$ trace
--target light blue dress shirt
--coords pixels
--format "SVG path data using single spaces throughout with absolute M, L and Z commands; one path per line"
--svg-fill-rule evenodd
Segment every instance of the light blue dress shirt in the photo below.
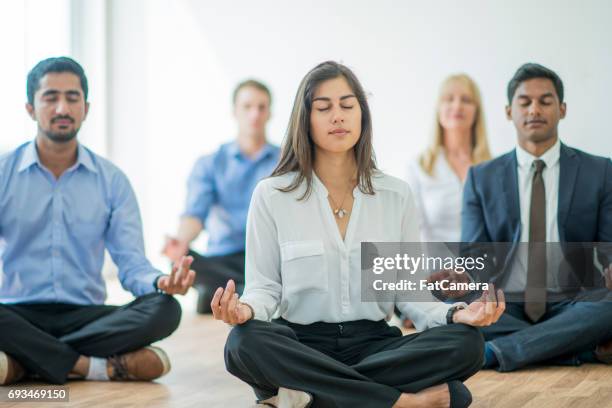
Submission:
M 154 280 L 162 273 L 155 269 L 145 257 L 141 218 L 135 195 L 127 178 L 116 166 L 79 144 L 77 162 L 57 179 L 40 161 L 35 143 L 30 141 L 0 159 L 0 241 L 5 240 L 5 247 L 2 254 L 3 274 L 0 286 L 0 303 L 40 303 L 103 304 L 106 297 L 106 287 L 101 273 L 106 247 L 117 267 L 122 286 L 137 297 L 154 291 Z
M 278 163 L 280 150 L 277 146 L 266 144 L 254 158 L 248 158 L 242 154 L 236 141 L 221 146 L 217 152 L 200 158 L 195 164 L 188 182 L 188 191 L 185 215 L 197 218 L 201 221 L 209 235 L 206 255 L 211 256 L 225 255 L 245 251 L 246 221 L 250 200 L 256 185 L 262 179 L 270 175 Z

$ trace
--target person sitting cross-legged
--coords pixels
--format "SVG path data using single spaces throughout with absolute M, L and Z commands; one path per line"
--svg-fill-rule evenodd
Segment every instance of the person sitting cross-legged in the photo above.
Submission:
M 0 159 L 0 240 L 6 241 L 2 256 L 3 270 L 0 288 L 0 385 L 15 383 L 29 374 L 45 382 L 60 384 L 71 378 L 95 380 L 152 380 L 169 372 L 170 362 L 163 350 L 150 344 L 170 335 L 179 325 L 182 310 L 172 294 L 186 294 L 196 275 L 190 268 L 192 258 L 184 257 L 175 264 L 170 275 L 164 275 L 152 266 L 145 256 L 141 219 L 135 195 L 125 175 L 115 166 L 77 142 L 76 136 L 89 109 L 87 79 L 82 67 L 69 57 L 44 59 L 32 69 L 27 80 L 28 101 L 25 108 L 38 126 L 37 137 Z M 124 306 L 105 305 L 106 290 L 102 274 L 105 247 L 116 264 L 121 284 L 137 298 Z

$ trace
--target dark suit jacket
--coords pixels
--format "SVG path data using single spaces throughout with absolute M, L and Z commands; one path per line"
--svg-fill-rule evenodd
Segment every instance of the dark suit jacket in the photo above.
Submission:
M 595 269 L 592 242 L 612 243 L 612 161 L 608 158 L 591 155 L 561 144 L 560 153 L 560 171 L 557 215 L 559 234 L 566 258 L 572 265 L 576 279 L 582 287 L 599 287 L 604 283 L 601 274 Z M 486 242 L 504 242 L 510 244 L 500 245 L 495 254 L 495 266 L 488 268 L 486 275 L 478 278 L 502 285 L 508 278 L 509 266 L 521 236 L 521 224 L 516 151 L 514 150 L 495 159 L 472 167 L 468 173 L 464 189 L 462 215 L 462 241 L 471 243 Z M 612 262 L 612 255 L 609 244 L 602 244 L 596 253 L 602 265 L 607 266 Z M 575 249 L 581 245 L 567 243 L 587 243 L 580 252 Z

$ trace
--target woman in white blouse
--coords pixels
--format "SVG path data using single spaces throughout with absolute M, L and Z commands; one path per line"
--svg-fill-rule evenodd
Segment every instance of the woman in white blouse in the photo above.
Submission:
M 441 87 L 435 116 L 433 140 L 431 145 L 420 157 L 409 164 L 407 180 L 413 193 L 421 218 L 421 235 L 424 242 L 460 242 L 463 183 L 470 166 L 490 159 L 491 155 L 488 146 L 483 109 L 479 90 L 475 82 L 466 74 L 456 74 L 445 79 Z
M 361 85 L 349 68 L 334 62 L 325 62 L 312 69 L 302 81 L 298 90 L 279 164 L 271 177 L 259 183 L 252 197 L 247 224 L 246 259 L 246 288 L 239 300 L 232 281 L 216 292 L 211 305 L 215 318 L 235 325 L 226 342 L 225 359 L 228 371 L 252 386 L 262 406 L 293 407 L 463 407 L 471 403 L 471 395 L 462 382 L 481 368 L 483 361 L 483 339 L 476 326 L 490 325 L 498 319 L 504 308 L 503 294 L 487 293 L 478 301 L 469 305 L 449 305 L 439 302 L 396 302 L 397 307 L 412 318 L 422 332 L 402 337 L 400 330 L 389 326 L 384 319 L 394 308 L 393 302 L 366 302 L 361 300 L 360 245 L 362 241 L 419 241 L 417 213 L 407 184 L 377 171 L 372 146 L 372 127 L 369 108 Z M 270 322 L 278 308 L 281 318 Z

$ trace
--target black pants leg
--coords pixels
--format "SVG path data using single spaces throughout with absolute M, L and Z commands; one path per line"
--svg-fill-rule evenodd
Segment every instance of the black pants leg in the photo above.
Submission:
M 354 369 L 376 382 L 394 387 L 403 392 L 414 393 L 426 388 L 454 380 L 464 381 L 476 373 L 482 368 L 484 361 L 484 340 L 477 328 L 460 324 L 439 327 L 394 339 L 382 340 L 374 343 L 365 350 L 366 357 L 357 364 L 351 365 Z
M 226 366 L 229 372 L 251 385 L 259 399 L 264 399 L 276 394 L 279 386 L 310 392 L 314 397 L 314 407 L 391 407 L 403 392 L 415 392 L 424 388 L 456 379 L 464 380 L 479 370 L 483 362 L 483 338 L 476 329 L 461 325 L 437 328 L 421 333 L 402 337 L 399 331 L 378 334 L 369 333 L 359 334 L 360 329 L 356 327 L 355 336 L 343 334 L 339 337 L 313 335 L 300 331 L 299 336 L 291 326 L 252 320 L 233 329 L 228 338 L 225 350 Z
M 199 293 L 197 309 L 198 313 L 211 313 L 210 304 L 215 291 L 219 287 L 224 287 L 229 279 L 235 280 L 238 293 L 242 293 L 244 285 L 244 275 L 245 253 L 241 252 L 222 256 L 203 256 L 191 250 L 187 253 L 194 258 L 191 268 L 196 272 L 196 278 L 194 284 Z
M 31 313 L 27 305 L 17 306 L 0 304 L 0 349 L 21 363 L 28 372 L 38 374 L 45 381 L 56 384 L 64 383 L 67 375 L 73 367 L 79 357 L 79 353 L 69 346 L 48 333 L 50 324 L 49 320 L 57 318 L 51 313 L 46 313 L 46 318 L 40 313 Z
M 180 305 L 173 297 L 167 295 L 151 294 L 138 298 L 124 306 L 93 305 L 89 306 L 58 304 L 0 305 L 0 321 L 3 329 L 0 335 L 0 349 L 15 358 L 30 372 L 40 375 L 43 380 L 52 383 L 64 383 L 79 355 L 104 357 L 136 350 L 168 336 L 179 326 L 181 312 Z
M 100 306 L 106 308 L 111 308 L 104 316 L 94 320 L 83 326 L 62 336 L 60 340 L 69 345 L 82 355 L 100 357 L 108 357 L 115 354 L 120 354 L 139 349 L 167 337 L 176 330 L 180 322 L 181 310 L 179 303 L 170 295 L 150 294 L 138 298 L 126 305 L 120 307 L 114 306 Z M 83 309 L 84 314 L 89 313 Z

